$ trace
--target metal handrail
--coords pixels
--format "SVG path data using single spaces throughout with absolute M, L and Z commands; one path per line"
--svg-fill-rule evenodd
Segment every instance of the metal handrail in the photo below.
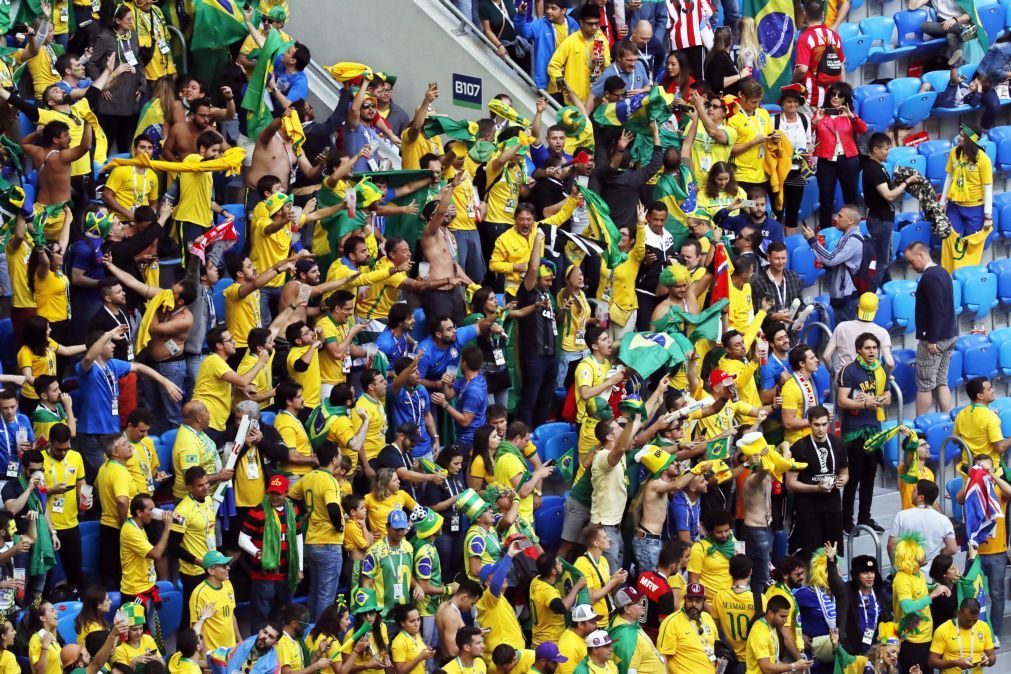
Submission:
M 815 321 L 805 324 L 802 328 L 800 334 L 800 342 L 804 342 L 809 331 L 816 328 L 822 330 L 831 340 L 832 332 L 828 325 L 821 322 Z M 831 381 L 826 398 L 823 402 L 828 403 L 834 401 L 833 394 L 834 389 L 831 385 Z M 832 372 L 831 363 L 828 366 L 831 380 Z
M 883 569 L 882 550 L 880 539 L 876 531 L 866 524 L 858 524 L 847 534 L 846 551 L 847 555 L 843 556 L 852 561 L 854 549 L 853 546 L 859 532 L 869 534 L 872 538 L 875 548 L 875 554 L 879 571 Z
M 441 5 L 459 21 L 457 28 L 451 32 L 458 36 L 464 36 L 470 33 L 482 42 L 492 52 L 497 52 L 497 48 L 485 34 L 472 22 L 471 17 L 467 17 L 449 0 L 435 0 Z M 521 80 L 539 95 L 547 100 L 549 108 L 556 111 L 562 108 L 553 97 L 546 90 L 539 88 L 528 73 L 508 57 L 503 61 Z M 495 58 L 499 58 L 496 53 Z
M 188 72 L 188 49 L 186 40 L 184 35 L 180 29 L 173 25 L 167 23 L 166 27 L 180 42 L 182 46 L 181 55 L 182 67 L 180 71 L 184 73 Z
M 892 391 L 895 398 L 897 398 L 897 404 L 896 408 L 897 412 L 896 421 L 897 425 L 901 425 L 904 411 L 904 396 L 894 377 L 889 376 L 888 384 Z
M 967 448 L 963 440 L 959 437 L 953 435 L 945 438 L 938 450 L 939 458 L 938 465 L 938 469 L 935 475 L 935 479 L 939 489 L 942 513 L 950 517 L 954 512 L 948 512 L 946 508 L 946 483 L 947 481 L 946 470 L 948 462 L 945 458 L 945 449 L 950 444 L 957 444 L 964 452 Z

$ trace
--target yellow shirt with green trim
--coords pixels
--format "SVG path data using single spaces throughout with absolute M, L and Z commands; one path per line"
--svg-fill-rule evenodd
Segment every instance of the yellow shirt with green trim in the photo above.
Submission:
M 220 465 L 220 460 L 215 443 L 205 433 L 196 431 L 186 424 L 182 424 L 178 429 L 172 453 L 174 480 L 173 485 L 173 498 L 182 499 L 187 493 L 184 476 L 187 469 L 194 466 L 201 466 L 210 474 L 218 473 Z
M 168 661 L 167 666 L 169 674 L 201 674 L 202 670 L 198 664 L 189 658 L 185 658 L 178 652 L 171 655 Z
M 17 353 L 17 363 L 19 372 L 27 367 L 31 368 L 32 377 L 36 378 L 43 374 L 56 375 L 57 362 L 56 357 L 56 351 L 61 346 L 52 339 L 48 337 L 45 355 L 38 355 L 27 346 L 21 346 Z M 32 385 L 27 382 L 21 388 L 22 396 L 37 400 L 39 396 Z
M 580 388 L 585 386 L 591 388 L 599 386 L 605 382 L 611 367 L 611 362 L 606 359 L 601 363 L 592 355 L 587 355 L 576 365 L 574 380 L 577 415 L 577 422 L 579 426 L 578 455 L 581 460 L 592 448 L 598 444 L 595 435 L 595 430 L 598 420 L 587 413 L 586 408 L 587 401 L 580 394 Z M 575 477 L 577 479 L 581 476 L 584 469 L 580 461 Z M 599 395 L 607 400 L 610 392 L 606 391 Z
M 763 618 L 756 622 L 747 638 L 746 645 L 746 674 L 763 674 L 759 662 L 764 659 L 768 659 L 771 664 L 779 664 L 780 656 L 780 644 L 778 632 L 773 628 Z
M 790 606 L 788 617 L 783 627 L 794 630 L 795 642 L 797 644 L 803 643 L 803 637 L 801 621 L 797 602 L 791 590 L 781 583 L 770 585 L 763 595 L 763 603 L 767 606 L 770 599 L 775 596 L 780 596 L 784 598 L 789 602 Z
M 251 383 L 256 387 L 257 391 L 270 391 L 273 387 L 272 376 L 274 353 L 271 353 L 267 361 L 264 365 L 254 377 Z M 241 377 L 252 370 L 259 360 L 257 354 L 252 353 L 247 350 L 236 371 Z M 261 410 L 267 408 L 272 402 L 268 399 L 260 403 Z
M 737 139 L 738 131 L 726 124 L 719 125 L 721 129 L 728 134 L 728 144 L 721 144 L 712 139 L 700 123 L 692 149 L 692 169 L 696 184 L 701 186 L 705 185 L 712 166 L 719 162 L 730 162 L 732 149 Z M 701 192 L 698 198 L 702 198 Z
M 69 114 L 56 110 L 40 108 L 38 112 L 39 116 L 38 124 L 45 125 L 52 121 L 60 121 L 67 124 L 70 128 L 70 148 L 78 147 L 82 141 L 85 119 L 94 113 L 87 100 L 82 98 L 72 105 Z M 86 153 L 71 164 L 71 176 L 91 175 L 93 171 L 92 162 L 92 154 L 99 146 L 97 137 L 92 146 L 92 152 Z M 56 75 L 52 73 L 52 80 L 45 82 L 43 89 L 51 84 L 55 84 L 59 79 Z M 35 74 L 32 70 L 34 86 L 39 87 L 39 79 L 35 79 Z M 51 73 L 50 69 L 44 69 L 42 74 Z M 30 60 L 28 66 L 30 70 L 34 61 Z M 36 92 L 36 98 L 40 98 L 42 92 Z M 47 50 L 42 50 L 39 54 L 45 54 Z
M 331 473 L 317 468 L 304 475 L 289 491 L 290 498 L 304 502 L 308 516 L 308 522 L 304 542 L 308 544 L 340 545 L 344 543 L 345 532 L 336 530 L 329 516 L 328 505 L 335 504 L 340 508 L 340 496 L 337 481 Z
M 216 587 L 208 580 L 204 580 L 193 591 L 189 600 L 189 613 L 191 626 L 195 624 L 204 608 L 213 605 L 213 614 L 203 622 L 202 633 L 206 647 L 210 650 L 217 648 L 230 648 L 236 645 L 235 631 L 233 622 L 236 603 L 233 587 L 229 580 L 225 580 L 221 585 Z
M 272 220 L 264 208 L 263 215 L 252 221 L 252 238 L 250 258 L 257 270 L 261 272 L 286 259 L 290 252 L 292 240 L 292 229 L 290 219 L 281 228 L 269 234 L 265 230 L 272 225 Z M 263 287 L 280 287 L 284 285 L 285 279 L 285 274 L 278 274 Z
M 171 50 L 171 37 L 167 27 L 167 23 L 161 10 L 158 6 L 152 4 L 147 12 L 137 9 L 135 2 L 127 3 L 133 9 L 139 46 L 144 49 L 150 48 L 152 55 L 150 60 L 145 66 L 145 78 L 153 82 L 163 77 L 176 74 L 177 70 L 173 58 Z
M 629 663 L 620 663 L 627 664 L 629 669 L 644 674 L 667 674 L 667 669 L 663 659 L 657 647 L 642 628 L 636 623 L 636 632 L 637 644 Z M 630 624 L 627 620 L 617 615 L 612 621 L 612 628 Z M 614 659 L 617 663 L 617 655 Z
M 611 571 L 607 559 L 602 554 L 598 560 L 593 560 L 587 552 L 577 558 L 574 564 L 575 568 L 585 577 L 587 590 L 592 591 L 600 590 L 608 583 L 611 577 Z M 598 616 L 609 616 L 611 612 L 611 604 L 610 597 L 606 594 L 593 603 L 592 607 Z
M 216 530 L 215 511 L 213 502 L 209 496 L 205 498 L 203 502 L 196 501 L 192 496 L 187 494 L 176 507 L 174 513 L 186 519 L 184 524 L 173 521 L 170 531 L 183 534 L 182 547 L 198 560 L 202 560 L 204 556 L 208 551 L 216 549 Z M 202 567 L 180 558 L 179 565 L 180 573 L 192 576 L 204 576 L 204 571 Z
M 970 669 L 962 669 L 955 667 L 941 669 L 939 674 L 983 674 L 982 660 L 984 652 L 995 648 L 992 631 L 989 625 L 983 620 L 977 620 L 971 629 L 963 629 L 953 620 L 946 621 L 935 629 L 931 641 L 930 652 L 940 656 L 942 660 L 950 661 L 965 658 L 975 665 Z
M 394 510 L 400 509 L 409 515 L 419 504 L 404 490 L 399 490 L 386 498 L 379 501 L 371 492 L 365 495 L 364 502 L 367 512 L 368 523 L 369 529 L 378 539 L 386 535 L 389 514 Z
M 962 206 L 978 206 L 984 204 L 984 185 L 993 185 L 993 165 L 987 153 L 979 149 L 975 162 L 971 162 L 958 147 L 951 149 L 946 165 L 946 171 L 950 177 L 950 183 L 947 200 Z
M 303 669 L 306 665 L 301 648 L 295 639 L 283 631 L 275 646 L 275 650 L 277 657 L 278 666 L 281 668 L 288 666 L 291 672 L 294 672 Z
M 341 258 L 333 262 L 327 271 L 326 282 L 332 282 L 346 278 L 356 273 L 359 275 L 344 285 L 342 289 L 350 291 L 357 288 L 359 289 L 355 295 L 353 307 L 356 314 L 358 306 L 358 295 L 365 293 L 367 288 L 376 283 L 382 282 L 389 278 L 393 269 L 391 264 L 375 270 L 364 267 L 356 270 L 349 267 Z M 324 299 L 328 298 L 332 293 L 324 294 Z
M 253 328 L 262 327 L 262 319 L 260 309 L 260 289 L 254 290 L 244 297 L 240 297 L 240 284 L 236 282 L 224 289 L 223 294 L 225 301 L 225 323 L 235 342 L 235 347 L 239 349 L 247 347 L 248 334 Z
M 990 456 L 996 467 L 1001 462 L 1001 455 L 993 449 L 992 443 L 1000 442 L 1004 439 L 999 416 L 992 409 L 983 405 L 973 403 L 963 409 L 956 415 L 953 430 L 953 435 L 960 438 L 966 444 L 966 449 L 963 453 L 963 462 L 968 463 L 977 455 L 985 455 Z
M 717 551 L 709 552 L 708 548 L 713 544 L 703 538 L 692 545 L 687 569 L 688 573 L 696 573 L 700 575 L 700 582 L 705 587 L 707 599 L 712 600 L 718 592 L 730 589 L 732 582 L 729 572 L 729 559 Z
M 351 655 L 354 666 L 361 666 L 369 664 L 376 657 L 382 656 L 371 629 L 366 635 L 369 642 L 369 648 L 367 648 L 361 653 L 355 653 L 354 648 L 357 642 L 352 639 L 353 633 L 349 631 L 340 649 L 342 654 L 347 655 Z M 390 644 L 386 624 L 380 621 L 380 632 L 384 644 Z M 366 669 L 360 670 L 358 674 L 385 674 L 386 670 L 379 668 L 375 669 Z
M 385 617 L 390 613 L 395 605 L 411 603 L 411 584 L 413 576 L 413 546 L 406 540 L 402 540 L 398 548 L 392 549 L 385 537 L 380 539 L 369 548 L 362 563 L 361 575 L 372 580 L 380 612 Z
M 157 578 L 154 560 L 146 556 L 153 548 L 144 529 L 130 518 L 121 528 L 120 539 L 120 556 L 122 567 L 122 574 L 120 582 L 120 591 L 124 594 L 137 595 L 148 591 L 155 585 Z
M 210 353 L 203 360 L 200 365 L 192 396 L 192 400 L 198 400 L 204 403 L 209 413 L 209 427 L 219 431 L 223 431 L 231 414 L 232 400 L 232 385 L 223 378 L 224 373 L 233 372 L 226 360 L 216 353 Z
M 396 664 L 404 664 L 413 660 L 428 647 L 425 643 L 420 632 L 412 637 L 405 630 L 401 630 L 394 639 L 390 647 L 392 662 Z M 425 674 L 425 660 L 419 660 L 415 667 L 409 670 L 404 674 Z
M 125 464 L 135 485 L 136 493 L 143 493 L 154 494 L 155 487 L 154 476 L 160 469 L 160 461 L 151 436 L 145 436 L 137 442 L 130 442 L 133 453 Z
M 448 226 L 450 230 L 461 231 L 471 231 L 477 229 L 475 218 L 477 214 L 475 206 L 477 196 L 472 180 L 472 174 L 464 168 L 460 171 L 464 176 L 460 184 L 453 189 L 452 202 L 456 209 L 456 216 Z M 452 180 L 458 171 L 452 168 L 446 168 L 443 173 L 443 178 L 448 181 Z
M 901 623 L 906 614 L 901 605 L 903 601 L 910 600 L 915 601 L 928 597 L 929 593 L 925 574 L 921 572 L 914 575 L 899 570 L 895 575 L 893 581 L 893 612 L 896 623 Z M 928 602 L 925 607 L 919 610 L 922 619 L 904 634 L 899 634 L 899 638 L 910 643 L 930 643 L 933 630 L 933 626 L 930 603 Z
M 68 417 L 65 409 L 61 403 L 56 403 L 55 410 L 50 409 L 40 403 L 32 413 L 31 417 L 32 427 L 36 440 L 41 439 L 48 440 L 52 427 L 58 423 L 67 423 Z
M 407 274 L 403 272 L 397 272 L 364 288 L 364 293 L 360 293 L 356 308 L 358 318 L 370 320 L 378 318 L 386 319 L 392 306 L 400 299 L 400 286 L 407 278 Z M 386 256 L 377 261 L 373 268 L 374 272 L 390 273 L 395 266 Z M 331 268 L 338 265 L 334 264 Z
M 500 168 L 493 167 L 493 162 L 501 154 L 501 150 L 493 156 L 486 166 L 486 178 L 487 192 L 485 196 L 486 208 L 485 222 L 509 225 L 514 222 L 516 208 L 519 202 L 520 190 L 526 180 L 525 164 L 522 163 L 522 157 L 510 161 Z
M 727 126 L 737 132 L 736 144 L 744 144 L 754 140 L 757 135 L 761 134 L 767 136 L 771 135 L 774 129 L 771 117 L 765 109 L 758 107 L 752 115 L 748 115 L 742 111 L 731 117 Z M 767 181 L 769 177 L 764 168 L 765 145 L 758 144 L 739 154 L 734 159 L 735 177 L 738 182 L 753 183 L 762 183 Z
M 375 459 L 386 444 L 385 437 L 388 425 L 384 402 L 372 398 L 367 394 L 362 394 L 358 399 L 355 406 L 355 410 L 363 410 L 368 413 L 369 424 L 365 439 L 364 448 L 368 461 Z
M 301 346 L 292 346 L 287 357 L 287 368 L 289 377 L 301 386 L 306 407 L 313 408 L 319 406 L 321 398 L 321 390 L 320 359 L 318 350 L 314 349 L 312 344 Z M 306 369 L 300 372 L 294 365 L 312 348 L 313 353 Z
M 557 613 L 550 608 L 550 604 L 556 599 L 561 600 L 561 594 L 555 586 L 544 581 L 538 576 L 531 581 L 529 591 L 532 628 L 532 645 L 535 647 L 546 641 L 557 643 L 565 630 L 565 615 Z
M 587 348 L 585 335 L 588 319 L 592 317 L 592 311 L 584 293 L 581 289 L 573 298 L 568 311 L 561 311 L 567 298 L 564 288 L 556 297 L 562 322 L 560 331 L 562 350 L 568 352 L 584 352 Z
M 60 531 L 74 528 L 78 525 L 79 503 L 78 485 L 85 480 L 85 470 L 82 455 L 71 448 L 61 461 L 54 460 L 48 451 L 43 451 L 45 481 L 50 493 L 47 500 L 47 510 L 54 529 Z M 70 488 L 65 493 L 57 495 L 51 491 L 56 484 L 64 484 Z
M 323 383 L 336 385 L 345 382 L 352 366 L 352 359 L 350 355 L 350 348 L 346 350 L 343 357 L 336 357 L 330 354 L 327 345 L 332 344 L 339 344 L 345 340 L 355 321 L 351 318 L 339 325 L 330 313 L 320 317 L 316 324 L 322 331 L 323 348 L 320 350 L 319 359 L 320 378 Z
M 159 192 L 159 180 L 157 175 L 154 171 L 130 166 L 120 166 L 112 169 L 104 187 L 112 192 L 118 203 L 131 212 L 138 206 L 150 206 L 157 203 Z

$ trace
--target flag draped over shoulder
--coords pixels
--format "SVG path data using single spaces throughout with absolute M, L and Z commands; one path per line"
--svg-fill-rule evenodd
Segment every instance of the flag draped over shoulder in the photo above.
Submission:
M 633 133 L 651 134 L 650 121 L 655 121 L 659 124 L 671 117 L 670 104 L 675 98 L 658 86 L 654 86 L 650 91 L 633 95 L 615 103 L 606 103 L 598 106 L 592 114 L 593 121 L 600 126 L 621 126 Z
M 719 342 L 720 332 L 720 317 L 723 309 L 729 302 L 726 298 L 715 302 L 696 314 L 689 313 L 682 308 L 675 305 L 669 307 L 667 313 L 652 323 L 655 330 L 666 333 L 681 334 L 681 326 L 685 324 L 695 325 L 694 330 L 690 331 L 690 338 L 692 343 L 705 339 L 715 342 Z
M 638 641 L 638 624 L 623 623 L 609 627 L 608 632 L 612 641 L 614 660 L 619 674 L 628 674 L 636 649 Z
M 627 333 L 622 339 L 619 350 L 619 360 L 646 379 L 658 370 L 665 367 L 675 367 L 686 361 L 688 353 L 692 351 L 693 346 L 689 339 L 679 332 L 669 333 L 638 332 L 640 333 Z
M 722 243 L 717 243 L 713 262 L 715 273 L 712 288 L 711 298 L 712 303 L 722 299 L 729 299 L 730 285 L 730 277 L 733 272 L 733 265 L 729 258 L 725 245 Z
M 744 0 L 743 11 L 744 16 L 754 17 L 761 49 L 759 60 L 760 79 L 765 89 L 765 102 L 775 102 L 780 94 L 780 88 L 791 82 L 793 71 L 792 62 L 796 29 L 793 0 Z
M 835 652 L 834 674 L 863 674 L 868 661 L 867 657 L 863 655 L 853 656 L 840 645 Z
M 265 40 L 242 102 L 241 107 L 247 111 L 247 136 L 252 139 L 256 138 L 263 129 L 269 125 L 272 119 L 271 108 L 266 100 L 269 95 L 267 91 L 267 85 L 274 68 L 275 57 L 290 46 L 291 42 L 285 42 L 279 31 L 272 29 Z
M 589 218 L 589 224 L 583 233 L 584 237 L 600 242 L 604 249 L 601 256 L 608 269 L 613 269 L 627 259 L 627 254 L 619 250 L 620 233 L 611 218 L 609 208 L 602 198 L 594 192 L 579 185 L 579 190 L 584 200 Z
M 993 533 L 997 525 L 997 519 L 1004 517 L 1000 503 L 995 490 L 995 483 L 993 478 L 984 468 L 974 467 L 969 471 L 968 480 L 968 485 L 963 506 L 965 518 L 967 540 L 979 544 L 985 542 Z
M 980 558 L 976 556 L 962 577 L 955 581 L 956 605 L 960 606 L 963 600 L 967 598 L 974 598 L 980 603 L 979 619 L 992 626 L 989 607 L 989 590 L 988 579 L 983 572 Z
M 194 25 L 190 49 L 220 49 L 245 38 L 248 34 L 242 9 L 236 0 L 194 0 Z
M 134 134 L 134 140 L 142 135 L 154 144 L 154 157 L 159 159 L 164 141 L 167 135 L 165 127 L 166 122 L 163 109 L 159 98 L 154 98 L 142 107 Z

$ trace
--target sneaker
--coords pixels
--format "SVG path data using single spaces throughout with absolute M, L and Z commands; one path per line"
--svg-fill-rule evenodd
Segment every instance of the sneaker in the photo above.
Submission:
M 975 38 L 977 34 L 977 27 L 972 23 L 966 25 L 961 29 L 960 34 L 960 38 L 962 42 L 966 42 Z
M 852 531 L 854 527 L 852 520 L 846 520 L 843 524 L 842 529 L 845 534 L 849 535 Z
M 858 524 L 868 526 L 873 529 L 877 533 L 884 533 L 885 531 L 884 527 L 883 527 L 871 518 L 866 519 L 858 521 Z
M 957 49 L 947 61 L 948 65 L 952 68 L 957 67 L 961 63 L 963 55 L 963 49 Z

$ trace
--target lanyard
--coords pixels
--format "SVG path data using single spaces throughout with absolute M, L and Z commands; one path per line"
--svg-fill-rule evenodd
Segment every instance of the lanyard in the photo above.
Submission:
M 391 562 L 393 578 L 395 583 L 399 583 L 401 579 L 400 570 L 403 566 L 403 552 L 401 547 L 398 553 L 397 563 L 393 566 L 393 557 L 391 553 L 382 558 L 384 563 L 387 559 Z M 392 551 L 388 547 L 387 549 L 392 553 Z
M 784 272 L 782 287 L 780 287 L 767 271 L 766 274 L 771 283 L 774 290 L 775 290 L 778 302 L 777 303 L 777 308 L 781 308 L 786 306 L 786 276 Z
M 817 441 L 812 437 L 812 445 L 814 446 L 819 462 L 819 467 L 822 473 L 835 475 L 836 471 L 836 461 L 831 444 L 827 439 L 821 443 Z M 821 450 L 825 450 L 825 461 L 822 460 Z M 831 471 L 828 467 L 828 460 L 831 459 Z
M 773 645 L 774 655 L 774 662 L 778 663 L 780 660 L 780 647 L 778 634 L 776 632 L 768 623 L 764 618 L 760 618 L 760 622 L 766 625 L 769 631 L 771 641 Z
M 98 366 L 99 370 L 104 377 L 105 381 L 109 388 L 113 401 L 118 401 L 119 395 L 119 390 L 118 381 L 109 367 L 105 364 L 98 364 L 96 361 L 95 365 Z
M 114 314 L 107 306 L 103 305 L 103 307 L 110 317 L 116 321 L 118 325 L 126 325 L 127 329 L 126 339 L 128 346 L 133 344 L 132 328 L 128 319 L 120 311 L 118 314 Z M 128 348 L 129 355 L 128 360 L 132 360 L 132 348 Z M 120 315 L 124 319 L 120 322 Z
M 863 613 L 864 623 L 864 630 L 872 629 L 872 625 L 876 627 L 879 617 L 879 604 L 873 589 L 868 596 L 871 602 L 869 602 L 861 598 L 861 608 Z M 873 603 L 873 624 L 869 618 L 867 608 L 868 603 Z
M 58 484 L 62 480 L 57 480 L 56 475 L 55 468 L 57 464 L 50 453 L 49 457 L 51 461 L 49 472 L 53 479 L 54 484 Z M 63 460 L 59 461 L 62 466 L 62 473 L 63 477 L 62 482 L 67 483 L 68 469 L 66 455 Z
M 960 659 L 966 659 L 962 643 L 962 630 L 958 624 L 957 619 L 953 619 L 952 621 L 956 628 L 959 650 L 959 655 Z M 970 638 L 970 642 L 968 659 L 970 663 L 974 661 L 974 648 L 976 638 L 971 627 L 968 631 Z
M 413 391 L 410 389 L 404 388 L 410 416 L 412 422 L 419 426 L 419 430 L 422 426 L 423 407 L 424 405 L 420 392 Z M 415 399 L 417 400 L 417 410 L 416 412 L 414 403 Z M 410 465 L 406 467 L 410 470 Z
M 133 167 L 133 181 L 134 203 L 134 209 L 139 205 L 146 205 L 147 202 L 145 198 L 148 192 L 148 171 L 144 170 L 143 177 L 142 189 L 138 192 L 137 183 L 137 168 Z

